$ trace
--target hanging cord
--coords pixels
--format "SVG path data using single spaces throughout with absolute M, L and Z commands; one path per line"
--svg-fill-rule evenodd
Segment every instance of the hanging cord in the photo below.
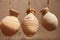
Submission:
M 50 7 L 49 8 L 50 4 L 49 6 L 49 0 L 47 0 L 47 7 L 40 11 L 42 14 L 43 15 L 44 15 L 49 11 Z
M 47 6 L 49 9 L 49 0 L 47 0 Z
M 28 5 L 30 9 L 31 6 L 31 0 L 28 0 Z
M 11 1 L 9 0 L 9 9 L 11 9 Z
M 31 0 L 28 0 L 28 7 L 29 7 L 26 12 L 27 14 L 31 13 L 35 14 L 33 13 L 36 13 L 36 10 L 33 8 L 31 8 Z

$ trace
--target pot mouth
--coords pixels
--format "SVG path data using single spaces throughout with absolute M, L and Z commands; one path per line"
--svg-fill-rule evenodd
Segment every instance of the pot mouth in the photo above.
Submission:
M 28 8 L 26 12 L 27 14 L 31 13 L 35 14 L 36 12 L 37 11 L 33 8 Z
M 49 8 L 47 7 L 45 8 L 40 11 L 42 14 L 43 15 L 45 15 L 49 10 Z
M 13 9 L 9 9 L 10 15 L 12 16 L 16 16 L 16 18 L 19 14 L 19 12 L 18 11 Z

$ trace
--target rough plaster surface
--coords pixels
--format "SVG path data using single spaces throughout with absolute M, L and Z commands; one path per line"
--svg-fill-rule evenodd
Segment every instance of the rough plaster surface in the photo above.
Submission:
M 60 24 L 60 0 L 50 0 L 50 11 L 54 13 L 57 17 L 59 21 L 59 25 L 57 29 L 56 30 L 51 32 L 46 30 L 47 29 L 43 28 L 41 24 L 40 25 L 38 32 L 32 37 L 26 37 L 26 36 L 23 32 L 20 26 L 20 30 L 14 35 L 10 37 L 8 37 L 4 35 L 3 34 L 0 30 L 0 40 L 60 40 L 60 26 L 59 28 Z M 28 3 L 27 5 L 28 0 L 11 0 L 11 3 L 12 7 L 20 12 L 20 15 L 18 17 L 21 22 L 22 22 L 23 17 L 26 16 L 26 10 L 28 7 Z M 32 0 L 31 2 L 31 6 L 36 9 L 37 12 L 35 16 L 38 18 L 38 19 L 40 23 L 41 15 L 40 10 L 47 6 L 46 1 L 48 0 Z M 10 0 L 0 0 L 0 22 L 5 16 L 9 15 L 9 11 L 8 10 L 9 6 L 8 1 Z M 53 18 L 52 20 L 54 20 Z

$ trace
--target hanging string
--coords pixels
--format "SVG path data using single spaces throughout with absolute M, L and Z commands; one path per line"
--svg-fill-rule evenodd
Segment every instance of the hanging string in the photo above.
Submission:
M 9 0 L 9 9 L 11 9 L 11 1 Z
M 28 0 L 28 5 L 30 9 L 31 6 L 31 0 Z
M 47 0 L 47 6 L 49 9 L 49 0 Z

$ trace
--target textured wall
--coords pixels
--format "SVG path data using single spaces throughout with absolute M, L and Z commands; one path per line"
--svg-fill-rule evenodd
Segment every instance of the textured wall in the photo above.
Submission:
M 55 31 L 50 32 L 48 31 L 44 28 L 43 28 L 41 24 L 40 25 L 38 32 L 32 37 L 26 37 L 26 36 L 23 32 L 20 26 L 20 30 L 14 35 L 10 37 L 8 37 L 4 35 L 3 34 L 0 30 L 0 40 L 60 40 L 60 27 L 58 27 Z M 12 7 L 20 12 L 20 15 L 18 17 L 20 21 L 21 22 L 23 18 L 26 14 L 26 10 L 28 7 L 28 3 L 27 5 L 28 0 L 11 0 L 11 3 Z M 31 6 L 37 10 L 37 12 L 35 16 L 37 17 L 40 22 L 41 14 L 39 11 L 45 7 L 46 7 L 47 3 L 46 5 L 46 0 L 32 0 L 31 5 Z M 59 26 L 60 26 L 60 0 L 50 0 L 50 11 L 54 13 L 58 18 L 59 22 Z M 9 15 L 9 11 L 8 10 L 9 6 L 8 1 L 10 0 L 0 0 L 0 22 L 5 16 Z M 54 20 L 53 18 L 52 20 Z

